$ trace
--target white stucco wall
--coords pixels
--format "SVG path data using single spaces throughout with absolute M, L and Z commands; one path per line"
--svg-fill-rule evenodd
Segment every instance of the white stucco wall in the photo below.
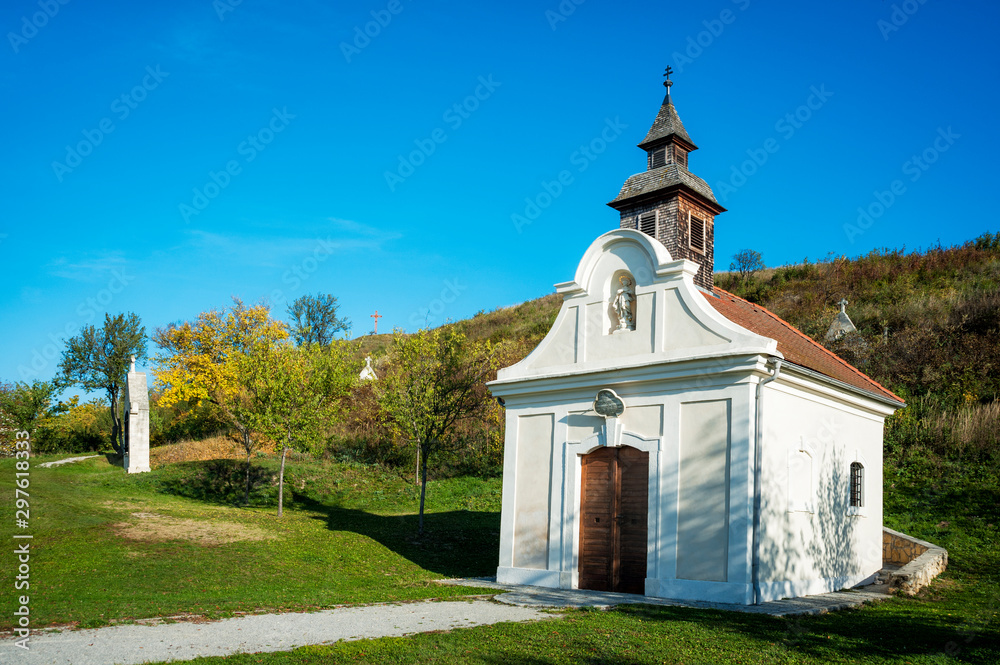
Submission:
M 795 378 L 793 371 L 764 387 L 761 489 L 760 579 L 763 600 L 819 593 L 853 586 L 872 576 L 882 566 L 882 434 L 884 415 L 870 410 L 874 403 L 818 392 L 816 383 Z M 861 511 L 849 509 L 850 465 L 857 460 L 864 465 L 864 505 Z
M 592 400 L 599 388 L 612 386 L 626 403 L 621 444 L 635 447 L 650 453 L 646 594 L 657 596 L 745 603 L 751 599 L 750 563 L 752 472 L 750 461 L 754 384 L 748 367 L 743 377 L 697 374 L 683 381 L 600 383 L 551 396 L 544 407 L 540 396 L 511 398 L 507 405 L 507 433 L 499 581 L 567 588 L 578 586 L 580 457 L 608 443 L 603 418 L 593 415 Z M 542 509 L 550 509 L 551 518 L 544 520 Z

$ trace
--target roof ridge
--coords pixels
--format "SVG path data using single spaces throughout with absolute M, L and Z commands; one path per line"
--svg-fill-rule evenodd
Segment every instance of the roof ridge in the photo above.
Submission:
M 875 386 L 886 394 L 902 403 L 906 402 L 893 392 L 828 349 L 820 344 L 791 324 L 764 307 L 741 298 L 717 286 L 713 286 L 713 290 L 728 296 L 764 313 L 780 323 L 818 349 L 824 354 L 832 358 L 849 370 L 864 380 Z

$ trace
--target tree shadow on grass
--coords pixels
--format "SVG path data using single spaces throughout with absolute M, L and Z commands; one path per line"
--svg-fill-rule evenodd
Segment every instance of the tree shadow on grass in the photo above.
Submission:
M 850 609 L 817 616 L 774 617 L 717 610 L 663 607 L 644 605 L 629 605 L 616 608 L 616 612 L 637 618 L 644 623 L 674 621 L 699 623 L 719 636 L 738 633 L 760 642 L 762 652 L 770 651 L 789 657 L 822 661 L 847 659 L 861 661 L 901 658 L 942 657 L 946 654 L 958 662 L 993 663 L 1000 654 L 1000 634 L 991 626 L 980 626 L 980 631 L 960 622 L 949 622 L 947 617 L 931 617 L 918 611 L 895 610 L 891 612 L 874 612 L 863 609 Z
M 499 548 L 500 514 L 496 512 L 451 511 L 425 514 L 425 534 L 417 538 L 417 515 L 393 515 L 387 516 L 325 504 L 305 495 L 292 491 L 295 507 L 314 513 L 317 519 L 324 520 L 330 531 L 348 531 L 368 537 L 424 569 L 445 577 L 468 577 L 494 575 L 497 569 Z
M 500 519 L 499 512 L 477 512 L 467 511 L 433 512 L 425 514 L 425 535 L 417 538 L 418 515 L 382 515 L 326 504 L 292 489 L 286 478 L 285 491 L 286 508 L 312 512 L 316 519 L 323 520 L 330 531 L 350 531 L 370 538 L 420 567 L 445 577 L 462 577 L 494 575 L 498 564 Z M 157 481 L 159 491 L 209 503 L 240 506 L 243 502 L 246 467 L 243 461 L 222 459 L 179 463 L 162 470 Z M 264 467 L 252 465 L 250 506 L 277 507 L 277 474 Z
M 213 460 L 177 463 L 162 471 L 159 480 L 159 490 L 165 493 L 211 503 L 239 506 L 244 505 L 246 482 L 246 462 L 232 459 L 217 459 Z M 268 506 L 277 504 L 276 475 L 268 469 L 251 464 L 249 506 Z

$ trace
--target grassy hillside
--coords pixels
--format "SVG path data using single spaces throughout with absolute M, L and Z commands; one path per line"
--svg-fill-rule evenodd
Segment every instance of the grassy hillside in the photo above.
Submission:
M 505 342 L 513 344 L 516 350 L 513 362 L 524 357 L 537 345 L 549 330 L 559 310 L 562 300 L 558 294 L 554 293 L 513 306 L 499 308 L 489 312 L 482 310 L 471 318 L 446 324 L 446 326 L 459 326 L 470 339 L 478 341 L 489 341 L 494 344 Z M 388 350 L 393 334 L 368 335 L 360 339 L 361 352 L 374 358 L 384 355 Z
M 936 247 L 925 251 L 879 250 L 853 260 L 843 258 L 764 271 L 744 282 L 734 275 L 719 276 L 718 285 L 770 309 L 821 343 L 838 310 L 837 303 L 842 297 L 851 301 L 847 310 L 863 343 L 855 341 L 829 347 L 844 354 L 877 380 L 910 397 L 934 394 L 950 406 L 970 401 L 992 402 L 1000 393 L 1000 376 L 995 375 L 1000 358 L 1000 250 L 996 238 L 985 236 L 959 247 Z
M 959 247 L 935 247 L 925 251 L 879 250 L 851 261 L 845 258 L 767 270 L 742 281 L 734 275 L 719 276 L 718 285 L 754 302 L 762 304 L 903 397 L 909 405 L 887 421 L 887 456 L 891 462 L 903 463 L 915 455 L 929 457 L 938 465 L 950 462 L 995 464 L 1000 452 L 997 434 L 1000 422 L 1000 237 L 988 234 Z M 836 303 L 844 297 L 850 302 L 847 311 L 859 331 L 829 344 L 823 339 L 839 308 Z

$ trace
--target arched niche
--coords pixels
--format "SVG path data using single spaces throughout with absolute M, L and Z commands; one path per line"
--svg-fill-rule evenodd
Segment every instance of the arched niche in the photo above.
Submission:
M 634 275 L 628 270 L 621 269 L 613 272 L 605 290 L 606 314 L 606 334 L 626 333 L 636 330 L 637 310 L 636 281 Z

